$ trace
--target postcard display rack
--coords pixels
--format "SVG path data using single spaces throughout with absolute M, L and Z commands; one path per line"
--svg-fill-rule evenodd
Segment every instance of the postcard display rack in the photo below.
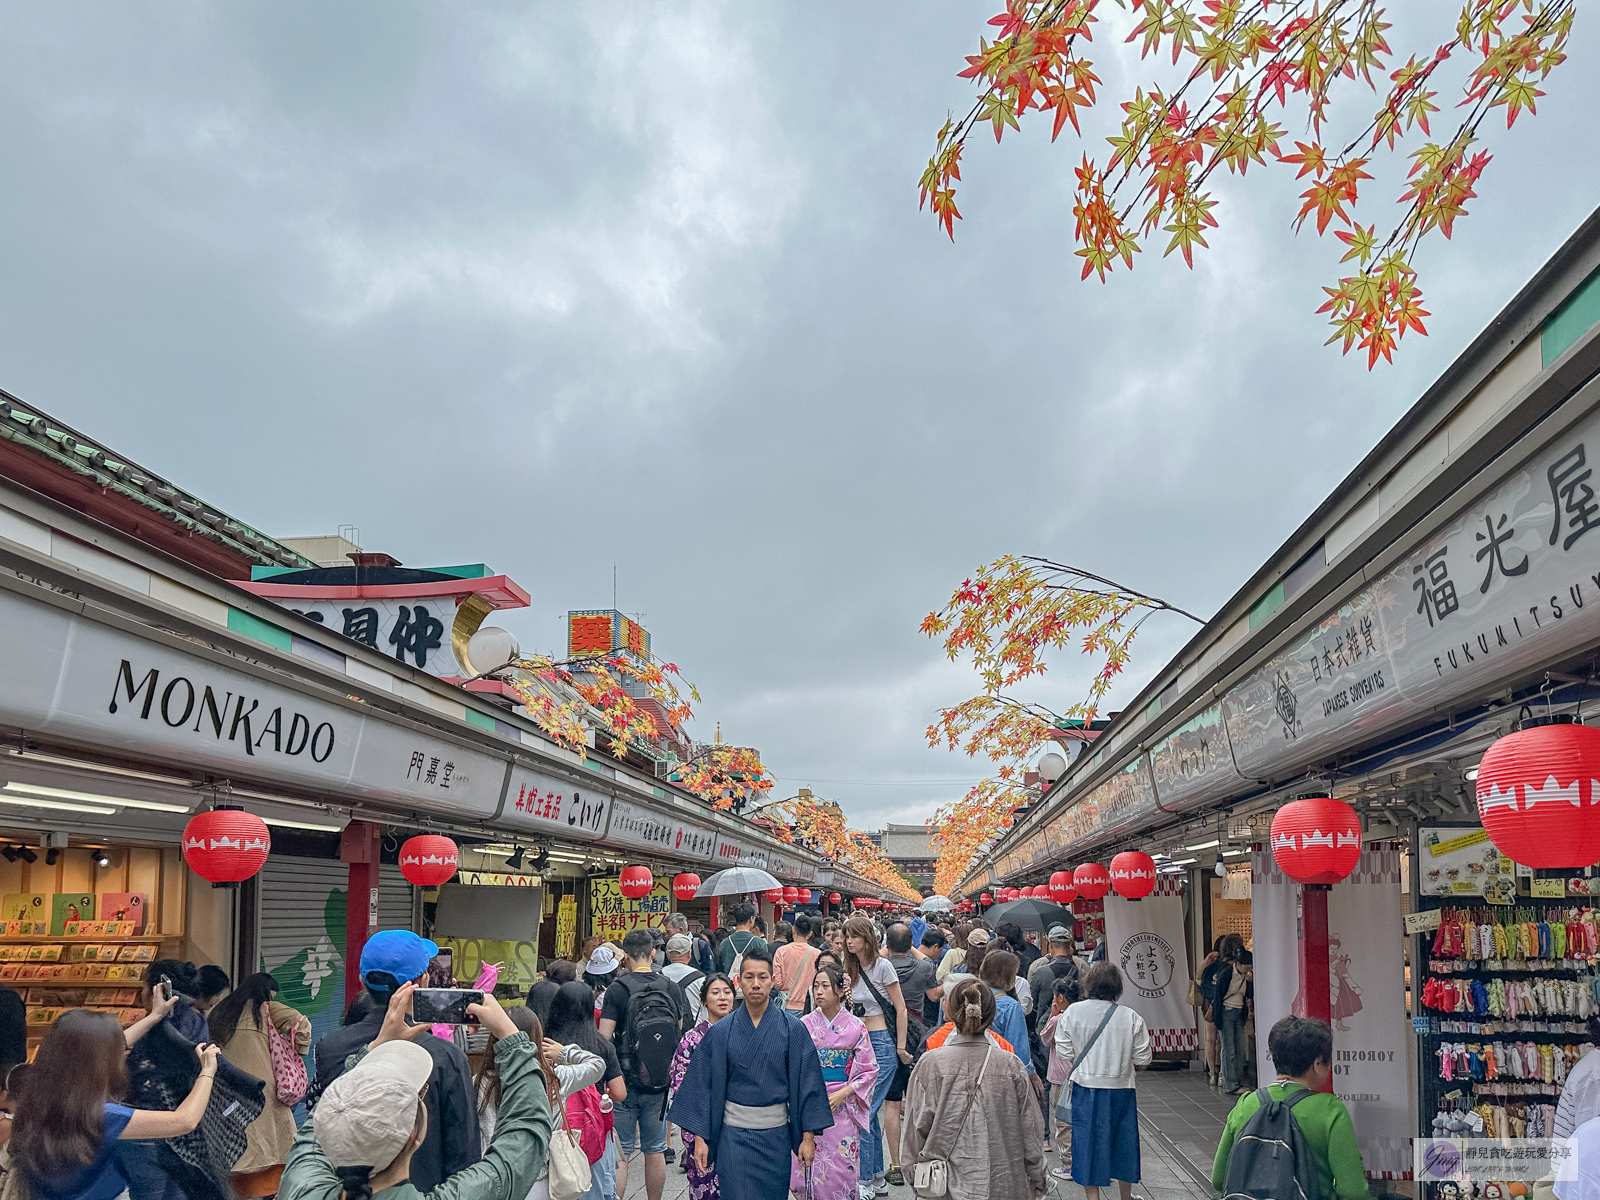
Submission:
M 163 936 L 145 933 L 149 897 L 142 893 L 102 893 L 10 893 L 0 898 L 0 982 L 21 992 L 25 1002 L 30 1060 L 44 1035 L 63 1012 L 80 1007 L 111 1014 L 125 1027 L 145 1016 L 144 988 L 147 965 L 158 957 Z
M 1426 828 L 1419 830 L 1419 912 L 1408 921 L 1418 937 L 1412 959 L 1427 966 L 1412 1018 L 1419 1041 L 1420 1115 L 1423 1136 L 1541 1138 L 1551 1136 L 1555 1108 L 1568 1073 L 1591 1047 L 1586 1021 L 1600 1009 L 1600 876 L 1540 877 L 1500 856 L 1481 829 Z

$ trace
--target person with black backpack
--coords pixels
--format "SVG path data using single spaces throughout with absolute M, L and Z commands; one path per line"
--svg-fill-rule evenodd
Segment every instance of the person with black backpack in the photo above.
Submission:
M 1278 1021 L 1269 1032 L 1268 1051 L 1277 1071 L 1277 1082 L 1242 1095 L 1227 1119 L 1213 1166 L 1213 1186 L 1222 1191 L 1223 1200 L 1263 1200 L 1300 1194 L 1330 1200 L 1364 1200 L 1370 1193 L 1351 1117 L 1340 1098 L 1326 1090 L 1331 1078 L 1332 1034 L 1328 1025 L 1318 1020 L 1291 1016 Z
M 666 1113 L 670 1066 L 684 1030 L 690 1006 L 679 985 L 653 969 L 654 940 L 649 928 L 630 930 L 622 944 L 626 968 L 606 991 L 598 1032 L 616 1046 L 628 1097 L 614 1107 L 615 1127 L 621 1148 L 616 1195 L 626 1195 L 628 1160 L 635 1150 L 643 1150 L 647 1200 L 660 1200 L 666 1180 Z

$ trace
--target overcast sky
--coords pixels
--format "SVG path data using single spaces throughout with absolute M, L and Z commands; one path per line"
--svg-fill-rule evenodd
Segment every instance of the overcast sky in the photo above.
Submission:
M 938 707 L 969 695 L 974 680 L 917 633 L 918 620 L 979 564 L 1009 551 L 1075 561 L 1208 615 L 1244 582 L 1587 214 L 1600 194 L 1592 115 L 1600 99 L 1600 43 L 1586 15 L 1537 115 L 1488 137 L 1496 157 L 1452 243 L 1432 242 L 1420 259 L 1432 337 L 1407 339 L 1398 363 L 1374 372 L 1326 347 L 1319 286 L 1337 277 L 1338 244 L 1289 230 L 1298 188 L 1283 166 L 1222 183 L 1221 228 L 1192 273 L 1153 250 L 1111 284 L 1079 283 L 1071 238 L 1071 171 L 1084 147 L 1039 125 L 1005 144 L 971 143 L 954 246 L 917 210 L 916 182 L 946 111 L 970 104 L 970 85 L 954 76 L 998 3 L 433 5 L 275 0 L 263 3 L 0 7 L 0 385 L 269 532 L 292 537 L 359 525 L 362 544 L 417 566 L 486 561 L 530 590 L 533 608 L 502 618 L 529 649 L 559 649 L 567 609 L 610 606 L 612 590 L 705 694 L 695 734 L 759 746 L 786 796 L 805 783 L 841 801 L 859 826 L 921 819 L 984 772 L 967 759 L 927 749 L 922 732 Z M 1130 696 L 1191 633 L 1176 617 L 1149 624 L 1120 694 Z M 1108 95 L 1150 74 L 1109 29 L 1094 43 Z M 1083 695 L 1083 672 L 1066 670 L 1040 694 L 1061 708 Z M 1366 217 L 1385 229 L 1399 210 L 1376 203 Z M 1373 196 L 1398 194 L 1386 168 Z

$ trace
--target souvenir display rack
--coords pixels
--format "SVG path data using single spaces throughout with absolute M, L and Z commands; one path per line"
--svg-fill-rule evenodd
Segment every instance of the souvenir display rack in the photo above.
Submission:
M 30 1058 L 58 1016 L 68 1009 L 82 1007 L 111 1014 L 126 1028 L 146 1014 L 144 986 L 147 964 L 160 957 L 160 944 L 170 938 L 134 933 L 135 921 L 68 921 L 63 934 L 50 935 L 48 922 L 12 921 L 0 923 L 0 982 L 22 993 L 25 1002 Z
M 1439 910 L 1439 926 L 1418 938 L 1426 974 L 1413 1008 L 1414 1027 L 1419 1039 L 1420 1113 L 1425 1135 L 1463 1137 L 1548 1137 L 1565 1077 L 1588 1046 L 1587 1018 L 1600 1010 L 1600 901 L 1588 894 L 1589 879 L 1575 879 L 1566 884 L 1523 878 L 1511 904 L 1489 904 L 1480 895 L 1420 896 L 1421 911 Z M 1536 882 L 1542 892 L 1557 887 L 1575 893 L 1547 899 L 1526 894 Z

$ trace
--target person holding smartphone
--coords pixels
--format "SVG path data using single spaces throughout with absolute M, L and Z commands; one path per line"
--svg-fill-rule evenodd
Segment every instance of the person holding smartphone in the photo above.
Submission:
M 474 1083 L 466 1054 L 450 1040 L 435 1037 L 431 1030 L 417 1034 L 412 1043 L 428 1053 L 434 1065 L 424 1099 L 428 1117 L 425 1135 L 409 1161 L 409 1179 L 419 1192 L 428 1191 L 481 1159 L 481 1138 Z M 363 1019 L 326 1034 L 315 1046 L 316 1078 L 311 1091 L 319 1109 L 321 1096 L 345 1072 L 347 1059 L 373 1040 L 382 1028 L 391 999 L 403 984 L 426 985 L 429 963 L 439 952 L 435 943 L 407 930 L 385 930 L 372 935 L 363 946 L 360 963 L 368 1012 Z

